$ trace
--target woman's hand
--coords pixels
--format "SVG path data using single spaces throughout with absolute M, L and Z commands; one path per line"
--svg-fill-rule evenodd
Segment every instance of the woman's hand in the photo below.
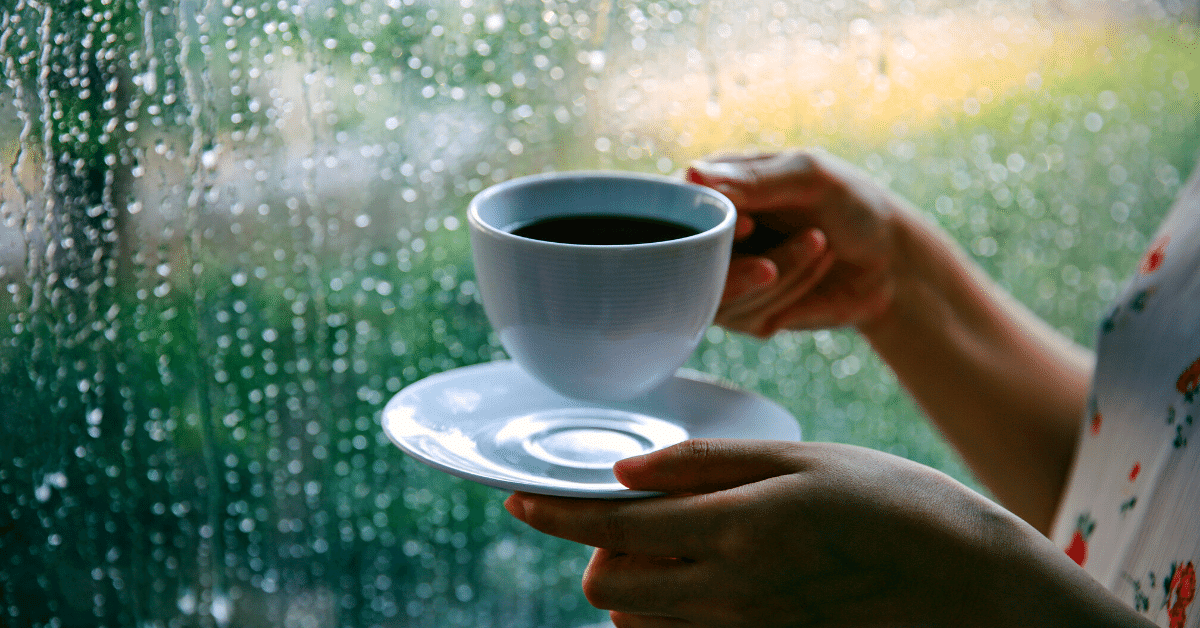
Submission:
M 888 308 L 895 290 L 896 254 L 892 222 L 908 210 L 903 200 L 885 190 L 854 167 L 830 155 L 817 152 L 792 151 L 779 154 L 698 162 L 688 170 L 688 180 L 720 190 L 733 201 L 739 212 L 734 259 L 729 272 L 724 302 L 718 313 L 718 324 L 764 338 L 783 328 L 799 329 L 864 324 Z
M 629 488 L 667 492 L 665 497 L 626 501 L 581 500 L 515 493 L 505 504 L 512 514 L 538 530 L 597 548 L 583 578 L 583 591 L 592 605 L 608 610 L 619 628 L 661 626 L 1007 626 L 1142 625 L 1061 552 L 1019 519 L 940 472 L 888 454 L 850 446 L 759 441 L 694 440 L 648 455 L 619 462 L 614 472 Z
M 1072 458 L 1091 378 L 1092 356 L 1035 316 L 1001 289 L 943 232 L 904 201 L 849 164 L 822 152 L 791 151 L 773 155 L 700 162 L 689 170 L 688 179 L 725 193 L 740 211 L 734 251 L 717 323 L 764 338 L 782 330 L 854 325 L 1000 503 L 1043 531 L 1049 528 Z

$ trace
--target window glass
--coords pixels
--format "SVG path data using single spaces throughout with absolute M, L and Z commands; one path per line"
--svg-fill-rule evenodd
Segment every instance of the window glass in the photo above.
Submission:
M 503 513 L 502 492 L 452 478 L 407 459 L 379 432 L 379 411 L 392 394 L 428 375 L 505 356 L 483 315 L 469 257 L 463 210 L 473 193 L 514 176 L 553 170 L 598 168 L 679 174 L 690 160 L 715 152 L 770 151 L 809 145 L 828 147 L 907 196 L 1022 301 L 1086 346 L 1103 307 L 1130 273 L 1200 148 L 1196 5 L 1175 0 L 1091 2 L 572 0 L 9 0 L 0 11 L 0 488 L 0 624 L 16 626 L 581 626 L 605 620 L 578 591 L 588 549 L 536 534 Z M 880 447 L 974 481 L 857 336 L 847 331 L 790 332 L 759 342 L 712 328 L 689 365 L 775 399 L 796 414 L 806 437 Z

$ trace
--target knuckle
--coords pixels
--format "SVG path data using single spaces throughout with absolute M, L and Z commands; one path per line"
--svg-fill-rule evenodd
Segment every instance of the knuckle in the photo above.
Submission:
M 707 439 L 691 439 L 681 444 L 681 452 L 682 456 L 690 461 L 699 462 L 703 462 L 713 458 L 717 453 L 718 446 L 715 442 Z

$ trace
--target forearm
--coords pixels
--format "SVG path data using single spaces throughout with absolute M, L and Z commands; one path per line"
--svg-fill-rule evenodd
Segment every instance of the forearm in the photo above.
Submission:
M 894 217 L 899 259 L 896 292 L 888 311 L 858 328 L 999 502 L 1044 532 L 1048 529 L 1073 456 L 1079 421 L 1085 408 L 1092 368 L 1091 354 L 1061 336 L 1001 290 L 943 234 L 911 213 L 901 212 Z

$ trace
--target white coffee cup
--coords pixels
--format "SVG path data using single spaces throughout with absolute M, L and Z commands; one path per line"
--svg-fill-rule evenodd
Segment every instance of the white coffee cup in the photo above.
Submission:
M 594 401 L 625 401 L 648 392 L 671 377 L 693 352 L 716 313 L 725 282 L 733 239 L 735 208 L 727 198 L 711 189 L 662 176 L 611 172 L 563 172 L 519 178 L 488 187 L 470 202 L 468 216 L 476 275 L 486 314 L 506 351 L 523 370 L 555 391 L 573 398 Z M 612 215 L 663 220 L 689 227 L 698 233 L 664 241 L 630 244 L 570 244 L 514 235 L 513 230 L 550 217 Z

